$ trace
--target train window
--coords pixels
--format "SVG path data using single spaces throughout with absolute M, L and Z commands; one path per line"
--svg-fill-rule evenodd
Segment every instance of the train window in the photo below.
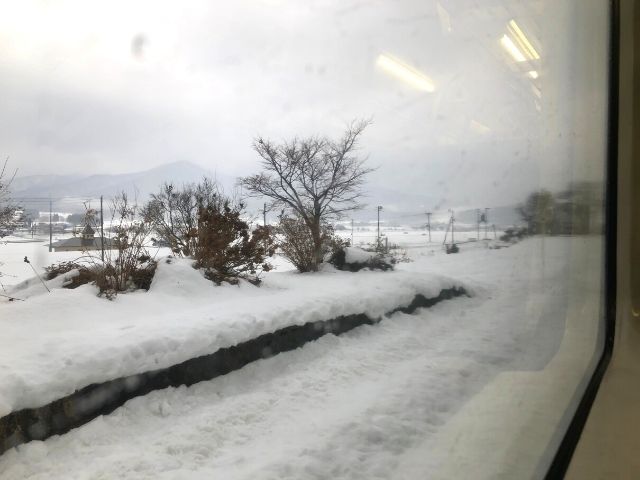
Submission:
M 235 2 L 0 1 L 0 156 L 0 478 L 395 478 L 539 478 L 563 471 L 576 416 L 605 352 L 607 305 L 608 151 L 614 130 L 610 117 L 611 6 L 602 0 L 404 0 L 397 2 L 349 0 L 243 0 Z

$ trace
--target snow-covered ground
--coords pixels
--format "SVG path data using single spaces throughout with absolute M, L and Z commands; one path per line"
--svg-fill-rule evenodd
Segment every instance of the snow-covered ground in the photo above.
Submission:
M 32 238 L 28 236 L 7 236 L 0 239 L 0 293 L 4 293 L 6 288 L 19 283 L 34 276 L 34 272 L 31 266 L 23 261 L 25 256 L 41 276 L 45 273 L 44 268 L 60 261 L 74 261 L 84 254 L 78 251 L 60 252 L 48 252 L 49 237 L 36 236 Z M 150 248 L 150 255 L 155 256 L 169 255 L 171 251 L 167 248 Z M 67 235 L 53 235 L 53 242 L 71 237 Z
M 14 285 L 33 276 L 33 270 L 23 260 L 26 255 L 40 274 L 44 273 L 44 267 L 60 261 L 69 261 L 78 258 L 81 252 L 48 252 L 48 235 L 32 238 L 28 236 L 11 236 L 0 238 L 0 281 L 5 287 Z M 381 227 L 382 240 L 388 239 L 389 246 L 395 245 L 408 250 L 419 249 L 440 250 L 445 237 L 445 231 L 432 230 L 430 243 L 427 231 L 406 227 Z M 368 227 L 361 227 L 353 233 L 353 245 L 362 246 L 375 243 L 377 235 L 377 229 Z M 475 239 L 477 235 L 476 231 L 456 232 L 454 239 L 458 242 L 464 242 L 471 238 Z M 278 271 L 289 270 L 293 267 L 279 257 L 272 261 Z M 166 248 L 155 249 L 151 248 L 150 253 L 157 256 L 167 255 L 171 252 Z M 343 238 L 351 240 L 351 230 L 341 230 L 337 232 Z M 488 238 L 493 240 L 495 236 L 499 237 L 503 233 L 497 230 L 496 235 L 491 231 L 487 231 Z M 70 237 L 67 233 L 66 235 L 53 235 L 53 242 Z M 484 240 L 485 232 L 481 229 L 480 238 Z M 451 239 L 450 232 L 447 236 L 447 241 Z
M 428 270 L 360 273 L 339 272 L 328 268 L 320 274 L 299 275 L 280 257 L 273 259 L 277 270 L 266 275 L 260 288 L 247 284 L 217 287 L 192 268 L 189 259 L 161 260 L 149 292 L 142 291 L 120 295 L 112 302 L 96 296 L 96 287 L 87 285 L 71 290 L 60 288 L 68 275 L 45 282 L 50 293 L 22 259 L 27 254 L 39 273 L 44 274 L 43 266 L 62 260 L 75 260 L 81 252 L 48 252 L 46 244 L 13 237 L 0 247 L 11 278 L 22 282 L 3 285 L 3 294 L 23 300 L 10 302 L 7 296 L 0 297 L 0 324 L 2 328 L 2 348 L 0 352 L 0 417 L 18 409 L 38 407 L 69 394 L 90 384 L 171 366 L 287 326 L 363 312 L 374 318 L 408 303 L 419 293 L 436 297 L 441 289 L 463 284 Z M 151 252 L 159 259 L 164 259 L 168 249 Z M 435 244 L 433 252 L 440 252 L 439 245 Z
M 48 294 L 37 279 L 28 280 L 7 291 L 27 301 L 0 303 L 3 348 L 0 352 L 0 416 L 21 408 L 38 407 L 90 384 L 171 366 L 288 326 L 329 319 L 342 315 L 365 313 L 375 319 L 399 306 L 408 305 L 418 293 L 434 298 L 440 291 L 461 284 L 441 275 L 409 272 L 341 272 L 328 268 L 320 274 L 275 273 L 266 277 L 260 288 L 247 283 L 217 287 L 191 266 L 192 261 L 185 259 L 161 259 L 149 290 L 119 295 L 113 302 L 96 296 L 96 286 L 85 285 L 73 290 L 58 288 L 65 280 L 61 276 L 48 282 L 52 292 Z
M 250 329 L 237 336 L 204 338 L 202 346 L 220 345 L 274 326 L 264 324 L 272 308 L 292 312 L 310 310 L 310 316 L 333 314 L 349 308 L 381 312 L 391 297 L 387 292 L 409 296 L 412 289 L 440 287 L 452 283 L 465 284 L 475 296 L 447 301 L 413 315 L 396 314 L 375 326 L 362 326 L 340 337 L 328 335 L 300 349 L 257 362 L 228 375 L 189 387 L 171 388 L 131 400 L 110 415 L 99 418 L 63 436 L 19 446 L 0 457 L 0 478 L 294 478 L 418 478 L 427 478 L 446 459 L 434 456 L 430 443 L 456 416 L 457 412 L 501 371 L 542 369 L 553 358 L 564 336 L 573 238 L 532 238 L 507 249 L 489 250 L 481 242 L 465 245 L 457 255 L 445 255 L 438 246 L 406 245 L 415 262 L 400 265 L 396 273 L 348 273 L 330 271 L 315 276 L 286 273 L 268 274 L 264 287 L 251 291 L 251 301 L 242 306 L 255 317 Z M 100 364 L 100 358 L 137 339 L 154 320 L 165 333 L 165 350 L 173 361 L 184 345 L 189 316 L 176 316 L 181 308 L 204 312 L 218 302 L 223 306 L 246 298 L 248 286 L 213 288 L 183 299 L 201 279 L 185 268 L 185 284 L 162 281 L 162 267 L 155 282 L 165 285 L 155 293 L 165 300 L 121 324 L 123 315 L 100 316 L 101 305 L 108 305 L 112 312 L 133 313 L 140 298 L 152 298 L 155 292 L 121 295 L 113 305 L 79 290 L 36 295 L 22 304 L 0 304 L 2 328 L 9 326 L 11 341 L 27 345 L 35 341 L 38 355 L 23 363 L 18 356 L 22 348 L 0 358 L 3 395 L 10 407 L 29 401 L 28 389 L 51 380 L 46 370 L 41 375 L 33 365 L 58 354 L 65 371 L 73 371 L 77 361 L 86 362 L 75 373 L 95 369 L 87 375 L 114 375 L 128 370 L 121 364 Z M 105 340 L 106 350 L 79 358 L 64 350 L 88 321 L 97 339 L 116 331 L 118 335 Z M 28 312 L 71 308 L 77 296 L 80 304 L 91 299 L 85 316 L 68 323 L 56 336 L 58 313 L 29 317 Z M 158 346 L 142 344 L 129 364 L 158 365 L 152 351 Z M 595 252 L 599 249 L 598 239 L 579 239 Z M 16 381 L 17 371 L 30 372 L 37 377 Z M 319 294 L 320 301 L 304 300 L 303 291 Z M 33 333 L 35 327 L 50 339 L 42 343 Z M 38 393 L 48 396 L 58 381 Z M 202 334 L 203 324 L 195 322 L 194 331 Z M 19 313 L 11 319 L 4 314 L 10 309 Z M 233 325 L 233 315 L 219 325 Z M 178 261 L 172 268 L 187 266 Z M 276 323 L 281 315 L 267 321 Z

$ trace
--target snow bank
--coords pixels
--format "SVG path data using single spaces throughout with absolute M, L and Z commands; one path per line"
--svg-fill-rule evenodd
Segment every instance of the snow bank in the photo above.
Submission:
M 345 259 L 346 263 L 365 263 L 367 262 L 376 256 L 376 252 L 369 252 L 357 247 L 345 247 Z
M 271 273 L 259 289 L 247 283 L 216 287 L 190 266 L 192 262 L 182 259 L 161 259 L 149 292 L 136 292 L 118 296 L 113 302 L 96 297 L 96 288 L 88 284 L 73 290 L 54 288 L 50 294 L 30 281 L 11 290 L 15 296 L 19 291 L 31 298 L 24 302 L 0 303 L 0 326 L 2 333 L 2 348 L 0 352 L 0 417 L 23 408 L 34 408 L 70 394 L 87 385 L 177 364 L 288 326 L 360 313 L 376 318 L 397 307 L 409 304 L 418 292 L 428 297 L 439 295 L 440 290 L 463 285 L 447 277 L 414 272 L 342 272 L 330 269 L 315 274 Z M 53 279 L 48 285 L 60 287 L 64 279 Z
M 414 263 L 400 264 L 399 268 L 416 271 L 445 271 L 484 288 L 474 288 L 474 297 L 445 302 L 411 316 L 399 313 L 373 327 L 359 328 L 339 337 L 328 335 L 297 350 L 253 363 L 227 375 L 188 387 L 169 388 L 133 399 L 109 415 L 102 416 L 68 434 L 22 445 L 0 456 L 0 477 L 7 480 L 65 478 L 147 478 L 160 479 L 195 478 L 316 480 L 320 478 L 342 479 L 493 478 L 531 478 L 530 465 L 538 466 L 547 446 L 546 431 L 556 431 L 563 405 L 575 392 L 575 382 L 584 377 L 569 369 L 570 375 L 554 361 L 564 353 L 558 346 L 573 330 L 565 330 L 568 297 L 574 297 L 573 334 L 587 343 L 595 337 L 595 321 L 585 323 L 584 312 L 598 312 L 598 307 L 586 309 L 597 296 L 599 275 L 570 267 L 586 253 L 602 251 L 600 244 L 589 239 L 533 238 L 507 249 L 491 250 L 474 246 L 463 247 L 459 256 L 419 251 Z M 274 283 L 306 282 L 306 275 L 277 275 Z M 571 293 L 571 277 L 583 277 L 587 284 Z M 376 273 L 381 282 L 402 277 L 392 273 Z M 573 370 L 585 364 L 575 357 L 565 359 Z M 594 254 L 590 263 L 597 273 L 601 258 Z M 344 274 L 344 278 L 366 278 L 364 273 Z M 484 408 L 478 408 L 477 399 L 489 399 Z M 575 248 L 579 242 L 587 242 L 582 250 Z M 275 297 L 276 285 L 267 286 Z

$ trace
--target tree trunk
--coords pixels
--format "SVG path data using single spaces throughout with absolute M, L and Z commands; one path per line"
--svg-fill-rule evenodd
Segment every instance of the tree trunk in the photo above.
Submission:
M 314 266 L 313 270 L 317 271 L 319 267 L 323 260 L 322 247 L 322 241 L 320 223 L 320 218 L 314 218 L 311 223 L 310 228 L 312 235 L 314 246 Z

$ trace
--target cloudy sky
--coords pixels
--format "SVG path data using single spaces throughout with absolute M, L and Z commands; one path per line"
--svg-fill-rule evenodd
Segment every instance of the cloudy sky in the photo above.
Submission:
M 541 185 L 557 188 L 580 175 L 574 147 L 576 137 L 593 139 L 588 149 L 601 157 L 604 118 L 606 47 L 578 46 L 575 31 L 584 21 L 576 18 L 580 1 L 416 0 L 326 0 L 146 1 L 0 1 L 0 151 L 23 176 L 44 173 L 125 173 L 183 159 L 232 177 L 255 172 L 259 163 L 250 143 L 258 135 L 279 139 L 315 134 L 337 136 L 352 118 L 374 119 L 361 141 L 361 151 L 378 170 L 371 176 L 370 186 L 392 188 L 461 205 L 505 205 L 522 199 L 526 192 Z M 500 41 L 509 31 L 509 21 L 514 19 L 541 58 L 518 61 Z M 419 74 L 414 79 L 385 67 L 382 57 L 401 61 Z M 605 14 L 590 15 L 594 44 L 604 37 Z M 591 118 L 586 126 L 583 111 Z

